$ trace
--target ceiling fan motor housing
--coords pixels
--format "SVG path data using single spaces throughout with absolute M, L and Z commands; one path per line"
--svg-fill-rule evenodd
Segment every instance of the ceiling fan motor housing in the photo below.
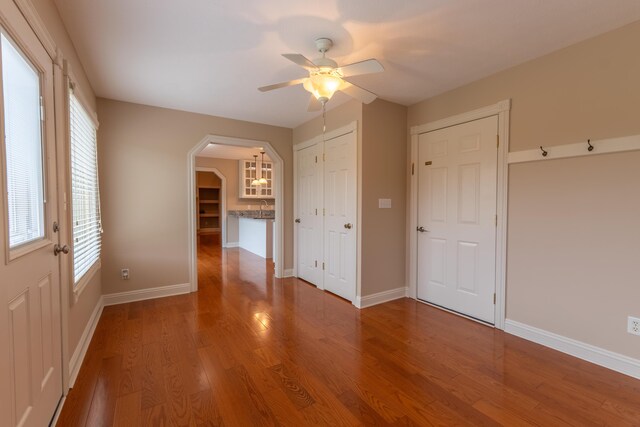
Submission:
M 331 39 L 327 38 L 319 38 L 315 40 L 315 43 L 318 51 L 323 54 L 329 50 L 333 45 L 333 41 Z

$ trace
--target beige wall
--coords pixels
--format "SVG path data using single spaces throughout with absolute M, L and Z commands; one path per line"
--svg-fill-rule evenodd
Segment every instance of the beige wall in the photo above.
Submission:
M 405 223 L 406 201 L 406 168 L 407 108 L 390 102 L 378 100 L 367 106 L 353 100 L 326 112 L 327 133 L 354 121 L 358 121 L 358 174 L 360 233 L 360 267 L 358 271 L 360 278 L 360 288 L 357 295 L 366 296 L 392 289 L 405 286 Z M 322 133 L 322 118 L 318 117 L 297 127 L 293 131 L 294 144 L 308 141 Z M 378 198 L 392 198 L 392 209 L 378 209 Z
M 512 165 L 509 172 L 509 208 L 507 286 L 507 310 L 508 318 L 639 359 L 640 348 L 638 338 L 626 333 L 626 315 L 640 316 L 637 263 L 640 229 L 636 223 L 640 213 L 637 185 L 640 180 L 640 158 L 636 152 L 576 159 L 567 159 Z M 417 125 L 491 104 L 506 98 L 512 98 L 510 138 L 512 151 L 612 137 L 640 134 L 638 107 L 640 103 L 640 55 L 636 55 L 640 33 L 640 21 L 630 25 L 545 56 L 409 107 L 408 125 Z
M 188 237 L 188 190 L 187 153 L 209 134 L 266 141 L 270 143 L 284 161 L 284 269 L 292 268 L 292 144 L 292 133 L 290 129 L 173 110 L 103 99 L 98 98 L 100 174 L 104 228 L 103 291 L 106 294 L 189 282 Z M 120 268 L 130 267 L 130 280 L 122 281 L 119 276 Z
M 65 60 L 70 64 L 73 73 L 82 94 L 88 104 L 88 108 L 95 110 L 95 95 L 82 66 L 72 43 L 55 6 L 51 0 L 32 0 L 32 3 L 54 41 L 56 45 L 61 51 Z M 100 273 L 97 273 L 85 288 L 78 301 L 74 303 L 72 291 L 72 283 L 62 283 L 62 292 L 69 294 L 68 333 L 68 341 L 69 357 L 74 352 L 92 313 L 99 301 L 102 291 Z M 66 173 L 62 169 L 57 173 Z
M 361 285 L 362 297 L 392 289 L 406 286 L 405 278 L 406 194 L 407 150 L 407 107 L 381 100 L 363 106 L 362 177 L 362 257 Z M 392 209 L 379 209 L 378 204 L 379 198 L 392 199 Z

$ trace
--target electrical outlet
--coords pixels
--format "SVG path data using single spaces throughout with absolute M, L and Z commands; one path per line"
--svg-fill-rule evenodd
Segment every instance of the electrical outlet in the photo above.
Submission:
M 127 268 L 125 268 L 121 270 L 121 279 L 124 280 L 128 280 L 129 278 L 129 269 Z
M 628 333 L 640 336 L 640 318 L 637 318 L 629 316 L 628 319 Z

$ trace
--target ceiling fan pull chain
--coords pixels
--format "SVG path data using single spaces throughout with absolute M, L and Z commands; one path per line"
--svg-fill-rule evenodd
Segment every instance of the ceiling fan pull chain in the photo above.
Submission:
M 325 142 L 326 123 L 326 117 L 325 102 L 322 103 L 322 108 L 323 126 L 323 142 Z

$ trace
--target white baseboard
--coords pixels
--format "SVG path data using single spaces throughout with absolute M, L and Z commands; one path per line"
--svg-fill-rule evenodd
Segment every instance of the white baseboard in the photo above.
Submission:
M 610 369 L 630 376 L 636 378 L 640 379 L 640 360 L 623 355 L 585 343 L 547 331 L 512 320 L 506 318 L 505 323 L 505 332 L 509 333 L 570 355 Z
M 283 272 L 283 278 L 294 277 L 295 277 L 295 273 L 294 269 L 285 269 Z
M 239 247 L 239 242 L 227 242 L 224 246 L 224 248 L 234 248 Z
M 165 297 L 189 293 L 191 292 L 191 283 L 184 283 L 182 284 L 173 285 L 123 292 L 104 295 L 103 294 L 104 306 L 107 306 L 145 300 Z
M 406 297 L 407 287 L 401 287 L 397 288 L 370 295 L 362 297 L 356 297 L 354 305 L 359 308 L 364 308 L 369 307 L 390 301 Z
M 90 343 L 101 315 L 104 305 L 103 297 L 101 295 L 91 315 L 69 362 L 69 387 L 72 388 L 74 384 Z

